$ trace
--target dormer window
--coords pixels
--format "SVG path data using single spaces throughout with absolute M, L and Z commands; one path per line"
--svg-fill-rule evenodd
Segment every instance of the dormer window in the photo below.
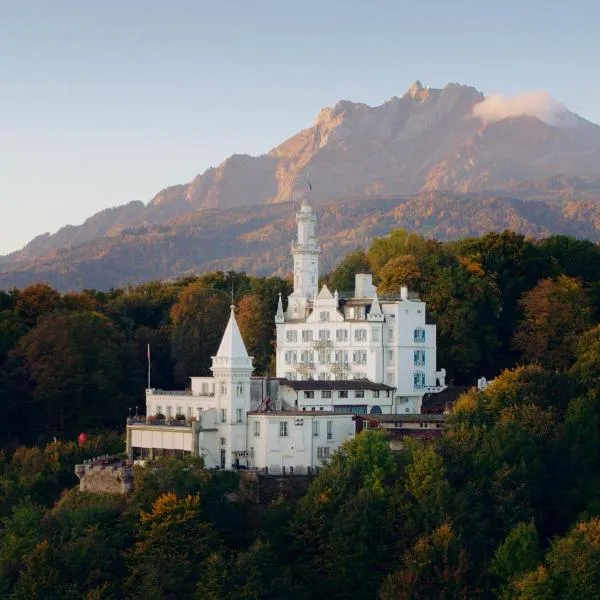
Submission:
M 330 315 L 329 316 L 329 311 L 321 311 L 319 317 L 319 318 L 321 322 L 325 322 L 329 321 Z

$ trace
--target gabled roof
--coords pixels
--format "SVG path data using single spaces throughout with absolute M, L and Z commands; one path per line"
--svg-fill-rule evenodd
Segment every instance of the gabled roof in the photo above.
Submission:
M 317 296 L 318 299 L 326 299 L 330 300 L 334 298 L 334 297 L 331 293 L 326 284 L 324 284 L 321 289 Z
M 226 358 L 237 359 L 241 358 L 248 359 L 249 357 L 235 318 L 234 307 L 232 304 L 230 316 L 226 329 L 224 333 L 216 356 L 220 358 Z

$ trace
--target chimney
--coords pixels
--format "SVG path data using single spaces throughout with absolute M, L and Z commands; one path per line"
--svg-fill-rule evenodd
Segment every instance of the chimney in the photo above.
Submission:
M 372 274 L 359 273 L 355 275 L 355 291 L 354 298 L 371 298 L 375 293 L 377 289 L 373 286 L 372 279 Z
M 402 300 L 408 300 L 409 296 L 408 286 L 402 286 L 400 291 L 400 295 Z

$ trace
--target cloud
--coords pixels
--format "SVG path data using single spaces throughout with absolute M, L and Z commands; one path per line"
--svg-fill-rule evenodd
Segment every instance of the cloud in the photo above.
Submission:
M 556 124 L 558 117 L 566 112 L 566 108 L 546 92 L 542 91 L 531 91 L 512 96 L 507 96 L 492 94 L 473 107 L 473 115 L 480 118 L 486 122 L 498 121 L 508 117 L 527 116 L 535 117 L 552 125 Z

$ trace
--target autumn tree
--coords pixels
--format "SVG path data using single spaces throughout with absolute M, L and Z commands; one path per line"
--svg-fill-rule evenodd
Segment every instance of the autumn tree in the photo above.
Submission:
M 359 273 L 366 273 L 370 272 L 370 264 L 367 256 L 363 249 L 357 249 L 346 255 L 342 261 L 324 278 L 324 283 L 326 283 L 329 289 L 333 291 L 346 292 L 353 290 L 355 282 L 355 275 Z
M 548 279 L 541 280 L 533 289 L 523 295 L 521 302 L 524 316 L 514 335 L 514 342 L 525 362 L 538 362 L 547 368 L 565 370 L 573 364 L 580 336 L 590 325 L 592 316 L 588 295 L 579 281 L 573 278 L 561 275 L 556 280 Z
M 208 375 L 212 356 L 216 354 L 226 325 L 230 309 L 231 300 L 225 292 L 207 287 L 204 283 L 197 282 L 189 285 L 180 292 L 177 302 L 173 305 L 170 312 L 172 324 L 171 343 L 173 357 L 175 364 L 175 380 L 181 385 L 187 384 L 190 375 Z
M 264 374 L 268 368 L 271 345 L 273 316 L 269 311 L 266 303 L 257 294 L 248 294 L 240 300 L 236 317 L 238 325 L 249 355 L 254 357 L 254 363 L 255 373 Z
M 179 499 L 174 493 L 164 493 L 155 501 L 150 512 L 142 511 L 138 525 L 135 545 L 129 553 L 127 558 L 130 569 L 128 585 L 130 598 L 153 599 L 191 597 L 197 584 L 203 576 L 204 565 L 213 554 L 221 550 L 221 543 L 210 524 L 202 520 L 200 496 L 196 495 L 189 495 Z
M 22 358 L 32 383 L 29 416 L 32 428 L 30 435 L 63 436 L 75 436 L 79 431 L 117 424 L 125 418 L 132 396 L 128 392 L 143 387 L 143 376 L 137 380 L 122 336 L 107 317 L 94 312 L 81 312 L 47 317 L 19 341 L 17 351 Z

